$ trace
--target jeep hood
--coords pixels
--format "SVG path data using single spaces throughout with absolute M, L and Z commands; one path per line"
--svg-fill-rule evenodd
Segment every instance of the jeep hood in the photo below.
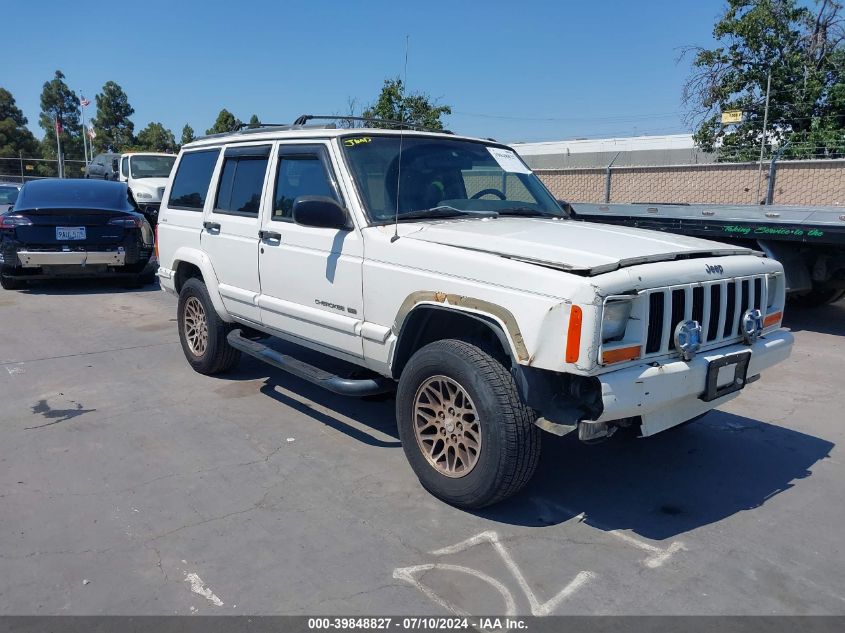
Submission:
M 468 219 L 418 223 L 416 231 L 406 234 L 405 238 L 419 240 L 486 253 L 583 275 L 592 276 L 643 263 L 703 257 L 754 253 L 749 249 L 701 239 L 640 229 L 566 220 L 502 217 L 483 219 Z

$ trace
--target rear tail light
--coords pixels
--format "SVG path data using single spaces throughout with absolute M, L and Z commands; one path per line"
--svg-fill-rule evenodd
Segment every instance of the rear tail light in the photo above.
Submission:
M 109 221 L 108 224 L 114 226 L 122 226 L 126 228 L 141 228 L 144 222 L 142 218 L 133 216 L 119 216 Z
M 0 215 L 0 229 L 13 229 L 19 226 L 28 226 L 33 224 L 32 220 L 22 215 Z

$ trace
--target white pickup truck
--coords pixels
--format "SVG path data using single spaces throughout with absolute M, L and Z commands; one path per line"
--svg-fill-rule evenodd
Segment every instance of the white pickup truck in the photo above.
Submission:
M 154 226 L 156 222 L 164 190 L 176 159 L 176 155 L 161 153 L 125 153 L 120 156 L 118 168 L 116 172 L 116 179 L 126 182 L 132 196 L 141 211 Z
M 405 454 L 422 484 L 435 495 L 456 506 L 475 508 L 495 503 L 517 492 L 531 478 L 539 459 L 541 429 L 560 435 L 573 431 L 585 442 L 609 437 L 619 427 L 637 426 L 646 437 L 691 420 L 737 396 L 744 386 L 790 354 L 793 338 L 781 327 L 784 305 L 783 266 L 749 249 L 682 236 L 571 221 L 538 179 L 510 148 L 495 142 L 440 133 L 295 125 L 258 128 L 204 138 L 183 147 L 164 194 L 158 229 L 159 276 L 163 289 L 178 295 L 178 329 L 186 359 L 196 371 L 212 375 L 230 369 L 244 352 L 337 393 L 360 396 L 396 391 L 396 419 Z M 358 366 L 354 376 L 334 374 L 276 349 L 280 338 Z

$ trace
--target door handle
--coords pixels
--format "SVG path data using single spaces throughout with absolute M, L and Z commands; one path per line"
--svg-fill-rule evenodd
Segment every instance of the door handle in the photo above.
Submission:
M 218 223 L 209 221 L 204 221 L 203 224 L 204 228 L 209 231 L 215 230 L 216 231 L 220 231 L 221 227 L 222 226 Z
M 265 240 L 270 240 L 281 241 L 281 234 L 278 232 L 264 230 L 260 230 L 258 234 L 260 239 Z

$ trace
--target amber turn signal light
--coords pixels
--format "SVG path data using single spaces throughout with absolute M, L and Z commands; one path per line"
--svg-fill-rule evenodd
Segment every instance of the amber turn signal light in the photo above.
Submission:
M 782 318 L 782 312 L 778 311 L 767 315 L 764 319 L 763 326 L 765 328 L 778 324 Z
M 574 363 L 578 360 L 580 351 L 582 319 L 583 317 L 581 308 L 575 304 L 571 308 L 568 329 L 565 359 L 567 363 Z
M 641 346 L 633 346 L 631 347 L 627 347 L 604 351 L 602 355 L 602 364 L 609 364 L 632 360 L 639 358 L 641 354 Z

